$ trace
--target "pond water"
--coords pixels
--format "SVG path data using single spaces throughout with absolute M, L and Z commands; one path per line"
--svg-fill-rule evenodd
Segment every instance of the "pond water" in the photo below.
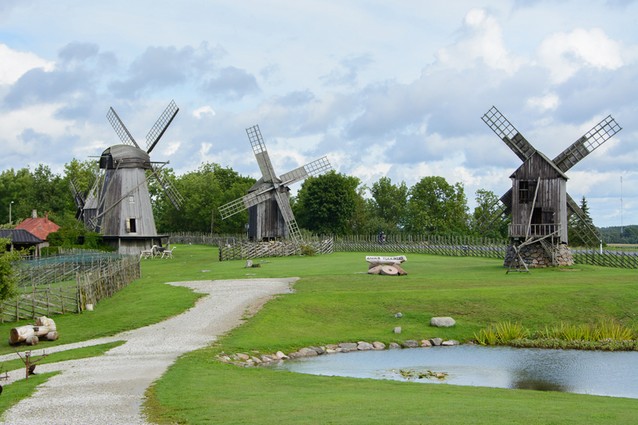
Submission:
M 363 351 L 327 355 L 286 361 L 279 364 L 275 368 L 308 374 L 398 380 L 437 384 L 444 384 L 567 392 L 618 397 L 638 398 L 638 352 L 610 352 L 569 350 L 525 349 L 506 347 L 488 347 L 468 345 L 459 346 L 373 351 Z

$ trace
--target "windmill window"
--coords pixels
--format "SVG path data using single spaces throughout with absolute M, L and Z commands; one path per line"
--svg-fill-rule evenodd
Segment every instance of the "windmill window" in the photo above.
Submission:
M 127 232 L 132 233 L 136 233 L 136 219 L 134 218 L 130 218 L 126 220 L 126 228 Z
M 535 189 L 535 181 L 530 181 L 520 180 L 519 183 L 519 203 L 527 203 L 531 202 L 534 195 Z

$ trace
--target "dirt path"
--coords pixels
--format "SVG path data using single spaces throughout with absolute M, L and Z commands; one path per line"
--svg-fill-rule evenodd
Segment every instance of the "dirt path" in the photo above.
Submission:
M 180 315 L 154 325 L 122 333 L 113 337 L 82 343 L 86 345 L 124 339 L 126 343 L 109 351 L 104 356 L 38 366 L 37 372 L 62 371 L 38 389 L 33 396 L 20 402 L 4 414 L 2 424 L 123 424 L 130 425 L 147 423 L 140 412 L 145 390 L 166 371 L 169 366 L 182 354 L 208 345 L 221 335 L 240 324 L 245 312 L 252 312 L 274 295 L 289 292 L 292 284 L 296 279 L 266 279 L 183 282 L 171 284 L 191 287 L 194 291 L 210 294 L 201 298 L 193 308 Z M 15 372 L 24 378 L 24 371 Z

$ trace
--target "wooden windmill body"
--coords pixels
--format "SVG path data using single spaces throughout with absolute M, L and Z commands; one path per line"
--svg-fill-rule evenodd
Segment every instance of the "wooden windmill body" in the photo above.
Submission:
M 111 146 L 100 155 L 98 176 L 92 189 L 85 198 L 78 196 L 75 190 L 79 210 L 78 217 L 84 221 L 90 229 L 102 234 L 104 241 L 112 246 L 121 254 L 138 255 L 143 250 L 149 249 L 154 245 L 161 245 L 162 239 L 168 237 L 157 233 L 148 185 L 149 176 L 158 180 L 165 194 L 178 210 L 183 200 L 179 194 L 167 180 L 163 180 L 158 172 L 165 163 L 151 161 L 150 154 L 168 127 L 179 110 L 172 101 L 147 135 L 147 150 L 141 149 L 112 108 L 108 112 L 107 117 L 123 143 Z
M 502 214 L 511 216 L 511 222 L 509 226 L 510 248 L 505 260 L 505 266 L 517 268 L 531 266 L 542 267 L 550 265 L 568 265 L 574 262 L 568 247 L 568 228 L 570 222 L 580 221 L 589 234 L 583 235 L 596 242 L 600 239 L 597 229 L 587 224 L 586 215 L 566 191 L 568 177 L 564 174 L 586 156 L 622 129 L 611 116 L 605 118 L 553 159 L 536 150 L 522 135 L 495 107 L 493 107 L 481 118 L 524 163 L 511 175 L 512 187 L 500 199 L 503 205 Z
M 262 176 L 249 190 L 246 195 L 219 208 L 222 220 L 247 209 L 249 213 L 248 234 L 250 239 L 254 241 L 264 241 L 280 239 L 289 239 L 297 243 L 302 241 L 301 234 L 290 205 L 289 185 L 301 181 L 310 176 L 318 175 L 332 168 L 326 156 L 284 174 L 277 176 L 265 146 L 259 127 L 256 125 L 246 130 Z

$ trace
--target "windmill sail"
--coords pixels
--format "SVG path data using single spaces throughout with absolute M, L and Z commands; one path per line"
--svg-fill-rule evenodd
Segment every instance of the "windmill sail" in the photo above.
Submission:
M 554 164 L 564 173 L 622 129 L 610 115 L 597 124 L 584 135 L 553 159 Z
M 150 154 L 157 144 L 175 117 L 179 110 L 179 109 L 173 99 L 152 127 L 146 137 L 147 153 Z
M 314 176 L 322 174 L 332 168 L 326 156 L 302 166 L 280 176 L 282 184 L 292 184 L 301 181 L 310 176 Z
M 511 150 L 523 161 L 527 160 L 536 150 L 496 107 L 492 106 L 488 112 L 483 115 L 482 119 L 493 131 L 498 137 L 502 139 Z
M 121 120 L 118 115 L 111 106 L 107 114 L 107 118 L 111 124 L 113 128 L 123 144 L 139 147 L 135 140 Z

